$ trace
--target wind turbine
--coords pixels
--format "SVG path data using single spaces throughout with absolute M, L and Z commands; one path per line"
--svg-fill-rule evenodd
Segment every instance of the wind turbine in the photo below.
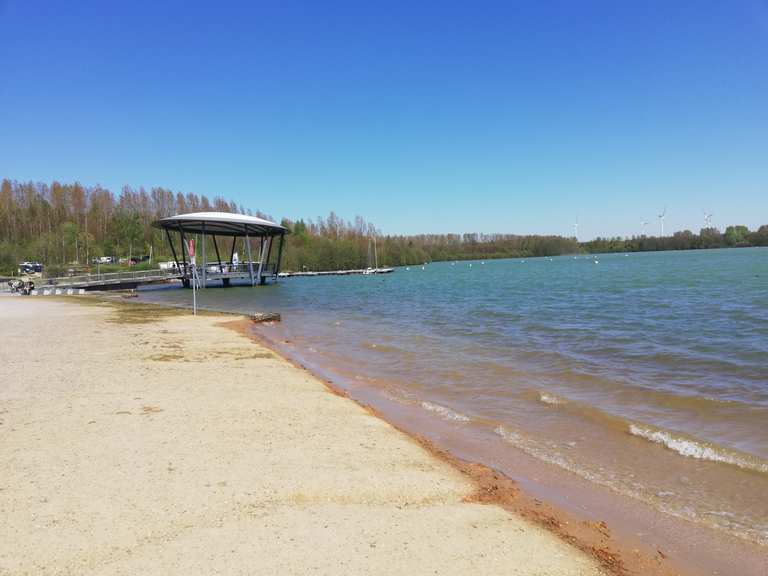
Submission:
M 578 217 L 573 225 L 574 229 L 574 234 L 577 241 L 578 243 L 578 232 L 579 224 Z
M 662 213 L 658 215 L 658 217 L 660 221 L 661 237 L 664 237 L 664 221 L 666 214 L 666 209 L 667 211 L 666 205 Z
M 705 209 L 704 212 L 704 218 L 705 228 L 711 228 L 712 226 L 712 218 L 713 214 L 711 213 L 707 213 Z
M 648 222 L 643 220 L 642 222 L 641 220 L 641 236 L 645 236 L 646 234 L 646 230 L 648 223 Z

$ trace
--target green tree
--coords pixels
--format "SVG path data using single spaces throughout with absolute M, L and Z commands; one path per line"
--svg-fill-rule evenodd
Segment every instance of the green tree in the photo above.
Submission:
M 728 246 L 742 246 L 747 245 L 747 241 L 750 233 L 748 227 L 741 225 L 736 225 L 732 226 L 728 226 L 725 233 L 725 241 Z
M 750 236 L 750 243 L 755 246 L 768 246 L 768 225 L 761 225 L 757 231 L 753 232 Z
M 79 253 L 79 230 L 77 224 L 68 221 L 63 223 L 61 227 L 63 256 L 62 257 L 62 262 L 66 262 L 70 253 L 72 256 L 72 261 L 74 262 L 78 261 Z

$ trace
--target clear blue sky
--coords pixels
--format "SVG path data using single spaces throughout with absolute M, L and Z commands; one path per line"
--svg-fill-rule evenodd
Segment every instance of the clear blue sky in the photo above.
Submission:
M 667 230 L 701 227 L 703 209 L 713 212 L 715 225 L 768 223 L 768 4 L 767 0 L 602 2 L 303 1 L 231 2 L 129 2 L 0 0 L 0 177 L 40 181 L 78 181 L 119 190 L 122 185 L 157 186 L 231 198 L 277 217 L 313 217 L 334 210 L 346 219 L 360 213 L 387 233 L 460 232 L 571 233 L 578 217 L 581 237 L 637 234 L 642 219 L 650 221 L 649 232 L 659 230 L 656 214 L 668 205 Z

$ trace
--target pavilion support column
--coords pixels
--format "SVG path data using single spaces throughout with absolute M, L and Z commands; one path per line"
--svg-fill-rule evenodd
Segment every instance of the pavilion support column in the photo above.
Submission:
M 206 247 L 206 243 L 205 222 L 203 222 L 202 227 L 203 232 L 202 233 L 202 288 L 206 288 L 207 282 L 207 270 Z
M 265 239 L 263 236 L 260 240 L 259 263 L 256 281 L 256 283 L 260 285 L 262 281 L 264 258 Z
M 266 251 L 265 262 L 268 268 L 271 257 L 272 243 L 273 237 L 271 236 L 266 239 Z M 260 283 L 266 283 L 266 278 L 260 278 Z
M 168 228 L 165 228 L 165 231 L 167 239 L 173 255 L 174 261 L 176 264 L 177 270 L 180 268 L 179 263 L 173 242 L 172 241 Z M 183 247 L 182 245 L 182 249 L 183 251 Z
M 230 273 L 235 272 L 237 271 L 233 269 L 234 264 L 233 262 L 236 243 L 238 237 L 234 236 L 232 239 L 231 252 L 230 254 L 229 265 L 228 269 Z
M 185 288 L 189 288 L 194 278 L 194 275 L 192 275 L 188 266 L 187 265 L 187 241 L 182 227 L 179 224 L 179 230 L 182 247 L 181 249 L 183 262 L 183 277 L 182 282 Z
M 252 287 L 254 284 L 254 278 L 253 263 L 252 259 L 251 250 L 250 239 L 248 234 L 246 231 L 245 237 L 248 259 L 249 273 Z
M 219 270 L 222 275 L 224 271 L 223 268 L 223 262 L 222 262 L 215 234 L 213 234 L 212 237 L 215 250 L 217 258 L 217 262 L 219 266 Z

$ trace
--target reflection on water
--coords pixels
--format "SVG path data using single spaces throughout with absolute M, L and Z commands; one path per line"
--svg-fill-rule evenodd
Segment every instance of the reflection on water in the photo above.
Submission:
M 485 435 L 498 451 L 516 448 L 588 479 L 647 502 L 674 515 L 713 525 L 752 540 L 768 542 L 768 249 L 731 250 L 601 256 L 597 265 L 593 258 L 567 257 L 476 262 L 441 263 L 395 271 L 392 275 L 285 279 L 277 287 L 209 289 L 199 294 L 202 306 L 243 312 L 276 311 L 283 315 L 282 325 L 264 329 L 271 339 L 290 342 L 290 352 L 309 364 L 331 372 L 350 387 L 367 387 L 391 401 L 418 408 L 468 434 Z M 180 289 L 142 290 L 143 299 L 189 305 L 190 293 Z

